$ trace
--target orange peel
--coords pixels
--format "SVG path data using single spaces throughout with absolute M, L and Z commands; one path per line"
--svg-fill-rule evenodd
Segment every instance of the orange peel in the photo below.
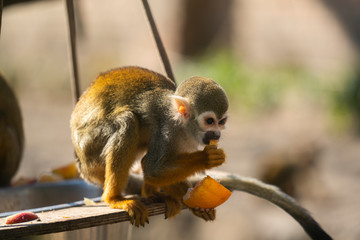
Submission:
M 193 189 L 189 188 L 187 193 L 184 195 L 183 200 L 184 204 L 191 208 L 195 208 L 212 209 L 222 204 L 230 197 L 232 193 L 226 188 L 217 181 L 209 176 L 207 176 L 194 187 Z

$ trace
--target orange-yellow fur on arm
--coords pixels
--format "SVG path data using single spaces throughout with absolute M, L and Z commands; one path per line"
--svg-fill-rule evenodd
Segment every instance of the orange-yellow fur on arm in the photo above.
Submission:
M 147 174 L 147 171 L 144 171 L 144 181 L 153 185 L 158 186 L 162 186 L 171 184 L 179 182 L 196 173 L 204 170 L 219 166 L 225 161 L 225 152 L 221 149 L 217 149 L 210 145 L 205 147 L 203 151 L 198 151 L 191 153 L 182 153 L 175 156 L 173 160 L 169 161 L 169 165 L 167 166 L 166 171 L 156 171 L 159 169 L 154 169 L 153 174 Z

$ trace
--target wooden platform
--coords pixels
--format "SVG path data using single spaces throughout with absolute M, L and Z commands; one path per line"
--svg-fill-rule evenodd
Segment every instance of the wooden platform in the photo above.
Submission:
M 103 225 L 116 223 L 120 222 L 129 221 L 129 216 L 124 210 L 118 209 L 112 209 L 103 203 L 99 203 L 92 206 L 78 206 L 57 210 L 39 213 L 37 213 L 40 219 L 34 221 L 10 225 L 5 224 L 6 217 L 0 218 L 0 239 L 15 239 L 19 237 L 24 237 L 33 235 L 37 235 L 61 232 Z M 165 204 L 161 203 L 155 203 L 148 206 L 147 204 L 149 216 L 159 215 L 165 213 Z

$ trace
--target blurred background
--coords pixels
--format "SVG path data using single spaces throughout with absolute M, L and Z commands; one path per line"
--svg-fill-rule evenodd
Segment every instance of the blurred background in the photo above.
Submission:
M 314 217 L 334 239 L 360 239 L 360 130 L 360 70 L 359 66 L 360 30 L 360 2 L 355 0 L 171 0 L 149 0 L 152 10 L 178 82 L 197 74 L 214 79 L 224 87 L 230 98 L 230 118 L 221 143 L 229 159 L 219 169 L 247 176 L 255 177 L 279 186 L 298 200 Z M 36 177 L 48 169 L 73 162 L 73 151 L 70 136 L 69 121 L 73 105 L 71 97 L 68 36 L 65 1 L 55 0 L 29 1 L 16 4 L 5 0 L 0 45 L 0 68 L 17 95 L 23 115 L 25 135 L 25 152 L 16 177 Z M 119 66 L 136 65 L 164 73 L 140 0 L 104 1 L 80 0 L 76 1 L 79 67 L 82 92 L 99 73 Z M 176 219 L 163 220 L 163 216 L 152 217 L 150 225 L 143 229 L 132 229 L 132 239 L 293 239 L 308 239 L 302 229 L 291 217 L 275 206 L 245 193 L 235 192 L 227 202 L 218 208 L 216 221 L 208 224 L 184 211 Z

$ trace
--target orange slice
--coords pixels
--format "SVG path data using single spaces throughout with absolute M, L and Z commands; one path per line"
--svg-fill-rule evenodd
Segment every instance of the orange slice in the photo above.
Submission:
M 59 175 L 64 179 L 73 179 L 78 177 L 78 174 L 75 163 L 71 163 L 71 164 L 66 165 L 58 168 L 52 169 L 52 173 Z
M 64 180 L 61 175 L 50 173 L 47 173 L 47 172 L 42 174 L 41 173 L 40 177 L 38 177 L 37 181 L 40 182 L 56 182 Z
M 207 176 L 201 181 L 192 189 L 190 188 L 183 198 L 183 202 L 190 208 L 198 208 L 211 209 L 215 208 L 223 203 L 231 196 L 231 192 L 226 188 L 220 184 L 220 183 L 209 176 Z
M 217 146 L 218 144 L 218 140 L 210 140 L 209 145 L 213 145 Z

